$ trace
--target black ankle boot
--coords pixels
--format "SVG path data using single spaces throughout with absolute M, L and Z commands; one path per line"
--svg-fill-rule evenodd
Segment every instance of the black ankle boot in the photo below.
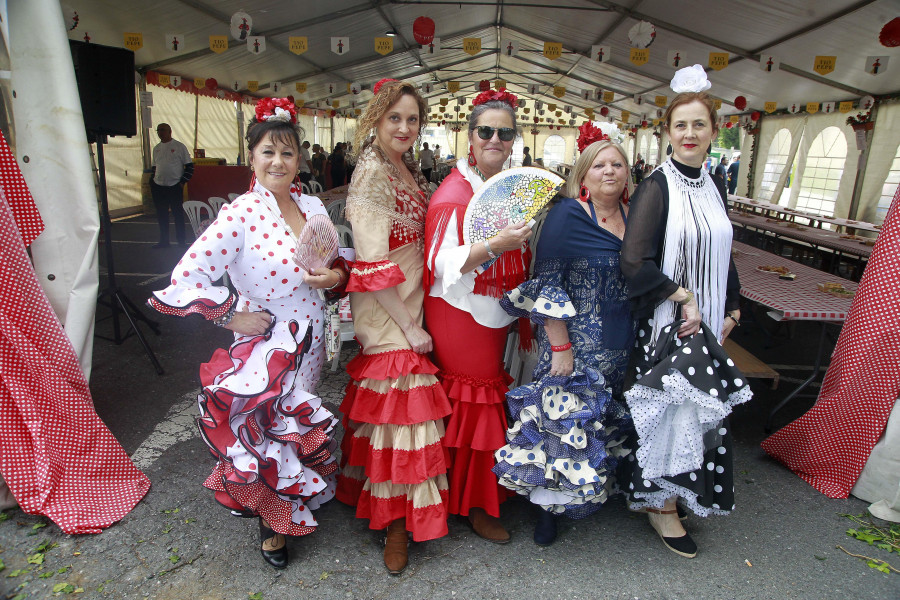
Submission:
M 539 509 L 534 532 L 534 542 L 541 546 L 548 546 L 554 543 L 557 536 L 557 528 L 556 517 L 554 514 L 543 509 Z
M 280 549 L 268 551 L 261 547 L 263 543 L 278 533 L 264 524 L 264 520 L 260 517 L 259 521 L 260 543 L 260 552 L 265 561 L 273 567 L 277 569 L 283 569 L 287 567 L 289 559 L 286 542 Z

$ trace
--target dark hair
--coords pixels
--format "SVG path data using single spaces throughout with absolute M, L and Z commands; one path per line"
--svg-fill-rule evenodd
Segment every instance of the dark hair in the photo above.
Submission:
M 530 147 L 523 147 L 523 153 L 526 153 L 530 152 Z
M 478 124 L 478 120 L 482 114 L 488 110 L 493 109 L 501 110 L 508 113 L 512 117 L 513 127 L 516 131 L 517 136 L 521 134 L 517 122 L 515 111 L 511 105 L 505 102 L 498 100 L 491 100 L 475 107 L 470 114 L 468 122 L 468 130 L 469 134 L 477 128 Z
M 265 138 L 267 134 L 271 134 L 272 140 L 287 145 L 291 145 L 299 151 L 300 147 L 300 139 L 304 134 L 303 130 L 299 127 L 289 122 L 281 120 L 271 119 L 267 121 L 260 121 L 252 120 L 247 131 L 246 138 L 248 145 L 248 150 L 252 152 L 255 147 Z
M 717 115 L 713 99 L 705 92 L 684 92 L 675 96 L 675 97 L 667 108 L 663 117 L 663 121 L 667 130 L 670 125 L 671 117 L 673 110 L 679 106 L 698 101 L 705 105 L 708 109 L 712 127 L 714 132 L 718 131 L 718 124 Z

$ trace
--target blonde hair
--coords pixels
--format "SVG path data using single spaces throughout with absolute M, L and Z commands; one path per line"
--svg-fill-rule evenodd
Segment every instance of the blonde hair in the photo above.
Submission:
M 628 188 L 630 177 L 630 166 L 625 152 L 619 144 L 608 139 L 604 139 L 590 144 L 580 155 L 571 173 L 567 182 L 565 191 L 567 196 L 573 198 L 578 198 L 581 184 L 591 166 L 599 153 L 606 148 L 613 147 L 619 152 L 624 161 L 627 175 L 626 180 L 626 189 Z
M 380 120 L 395 103 L 404 95 L 410 95 L 416 100 L 419 110 L 419 132 L 423 130 L 427 122 L 428 112 L 428 106 L 425 100 L 421 97 L 413 84 L 403 81 L 390 81 L 384 83 L 377 93 L 368 104 L 364 113 L 358 121 L 354 141 L 354 147 L 357 148 L 357 153 L 361 153 L 366 141 L 369 137 L 371 130 L 375 129 Z

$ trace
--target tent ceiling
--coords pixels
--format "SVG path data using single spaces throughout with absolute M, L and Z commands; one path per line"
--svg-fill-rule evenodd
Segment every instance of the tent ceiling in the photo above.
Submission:
M 674 70 L 666 64 L 668 50 L 682 49 L 689 64 L 706 64 L 709 52 L 730 52 L 730 66 L 720 71 L 710 71 L 711 93 L 724 100 L 723 113 L 736 112 L 731 103 L 739 94 L 747 97 L 749 109 L 762 109 L 765 101 L 776 101 L 781 109 L 789 103 L 848 100 L 864 95 L 894 95 L 899 92 L 900 52 L 877 42 L 881 27 L 900 13 L 897 0 L 751 0 L 675 2 L 671 0 L 557 0 L 456 0 L 333 0 L 326 2 L 259 0 L 249 4 L 242 0 L 158 0 L 152 3 L 135 3 L 118 0 L 62 0 L 78 12 L 81 24 L 69 36 L 80 40 L 87 31 L 93 42 L 122 47 L 123 32 L 143 32 L 145 46 L 135 53 L 137 68 L 190 78 L 215 78 L 222 86 L 250 80 L 260 81 L 259 95 L 266 95 L 269 82 L 280 81 L 292 92 L 294 82 L 307 82 L 306 102 L 338 98 L 345 107 L 350 100 L 366 101 L 371 95 L 327 94 L 327 83 L 356 81 L 368 89 L 383 76 L 434 84 L 431 100 L 447 95 L 440 85 L 449 80 L 461 81 L 461 92 L 471 96 L 479 79 L 506 79 L 510 90 L 525 97 L 580 107 L 598 107 L 601 103 L 582 99 L 581 90 L 600 88 L 617 92 L 612 108 L 640 113 L 649 111 L 632 100 L 633 95 L 671 95 L 668 84 Z M 223 55 L 208 50 L 208 35 L 227 35 L 231 15 L 241 9 L 253 15 L 254 35 L 266 35 L 267 52 L 257 55 L 233 39 Z M 628 61 L 628 30 L 641 19 L 653 22 L 657 32 L 648 64 L 638 67 Z M 434 19 L 443 50 L 433 56 L 422 51 L 411 34 L 414 19 L 424 15 Z M 889 55 L 889 71 L 875 77 L 863 70 L 869 55 Z M 394 53 L 384 57 L 374 52 L 372 39 L 381 36 L 395 28 Z M 837 55 L 835 72 L 822 77 L 811 69 L 815 55 Z M 592 44 L 612 45 L 614 59 L 602 65 L 587 58 Z M 769 74 L 759 68 L 759 54 L 765 51 L 781 58 L 781 70 Z M 288 50 L 289 36 L 308 36 L 310 49 L 299 57 Z M 547 60 L 541 53 L 545 41 L 563 42 L 564 54 L 557 60 Z M 331 36 L 349 36 L 351 49 L 342 57 L 330 51 Z M 166 34 L 184 33 L 185 49 L 176 54 L 163 45 Z M 481 38 L 483 51 L 473 58 L 460 49 L 464 37 Z M 520 56 L 507 56 L 499 50 L 501 39 L 519 41 Z M 552 95 L 552 85 L 566 86 L 566 96 L 559 100 Z M 526 94 L 528 84 L 540 84 L 538 95 Z

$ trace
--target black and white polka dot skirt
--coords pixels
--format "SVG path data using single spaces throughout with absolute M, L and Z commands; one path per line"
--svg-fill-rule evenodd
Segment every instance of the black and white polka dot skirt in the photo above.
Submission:
M 646 507 L 663 508 L 666 499 L 677 495 L 681 504 L 699 516 L 729 513 L 734 507 L 732 439 L 728 417 L 733 406 L 748 401 L 752 396 L 747 382 L 711 331 L 703 324 L 697 334 L 683 339 L 676 337 L 680 320 L 662 329 L 656 345 L 651 345 L 652 321 L 645 319 L 640 322 L 637 340 L 628 375 L 630 387 L 625 394 L 635 427 L 627 442 L 634 451 L 620 464 L 619 487 L 629 498 L 631 508 L 636 510 Z

